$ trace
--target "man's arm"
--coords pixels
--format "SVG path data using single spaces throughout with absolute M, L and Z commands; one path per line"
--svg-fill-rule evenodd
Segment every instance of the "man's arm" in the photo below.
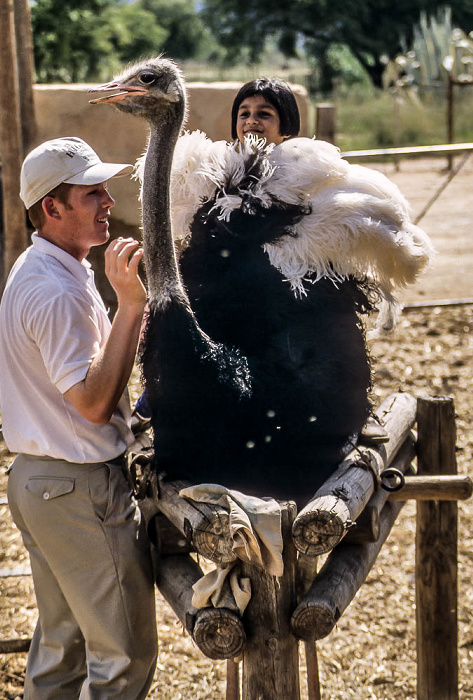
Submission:
M 110 334 L 105 344 L 94 358 L 85 378 L 70 388 L 64 395 L 67 400 L 71 402 L 83 417 L 97 424 L 104 424 L 109 421 L 118 403 L 128 381 L 134 364 L 146 300 L 146 291 L 138 275 L 138 265 L 144 252 L 140 248 L 130 257 L 138 242 L 132 239 L 117 239 L 110 244 L 105 253 L 105 272 L 117 296 L 118 308 L 112 324 Z

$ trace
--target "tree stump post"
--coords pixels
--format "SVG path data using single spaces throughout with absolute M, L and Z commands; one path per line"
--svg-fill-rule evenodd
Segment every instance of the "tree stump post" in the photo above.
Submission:
M 417 635 L 417 696 L 419 700 L 458 700 L 457 577 L 457 502 L 438 501 L 420 501 L 417 505 L 416 553 L 416 613 Z M 454 406 L 453 400 L 448 398 L 418 399 L 418 474 L 456 474 L 455 441 L 456 436 Z
M 299 700 L 300 696 L 298 662 L 298 643 L 291 630 L 290 621 L 292 612 L 296 604 L 296 574 L 297 554 L 291 537 L 292 525 L 296 512 L 295 503 L 289 502 L 282 504 L 282 524 L 284 573 L 281 578 L 274 577 L 255 567 L 245 563 L 242 566 L 242 574 L 251 578 L 252 597 L 243 617 L 247 638 L 243 654 L 242 700 L 253 700 L 275 698 L 284 698 L 284 700 Z

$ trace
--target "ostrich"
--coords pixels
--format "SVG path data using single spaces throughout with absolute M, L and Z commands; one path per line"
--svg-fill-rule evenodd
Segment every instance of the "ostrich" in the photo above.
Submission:
M 218 483 L 250 494 L 295 500 L 301 507 L 334 470 L 370 415 L 370 367 L 360 315 L 371 310 L 374 294 L 382 294 L 392 307 L 393 275 L 402 284 L 413 279 L 427 261 L 431 250 L 424 234 L 409 223 L 404 199 L 392 184 L 365 174 L 360 195 L 356 174 L 331 145 L 300 138 L 273 148 L 251 136 L 243 145 L 214 144 L 202 134 L 179 137 L 186 114 L 186 92 L 182 74 L 172 61 L 159 57 L 133 65 L 112 82 L 97 89 L 108 93 L 91 103 L 113 103 L 121 110 L 147 119 L 151 129 L 142 178 L 143 237 L 149 293 L 149 312 L 140 360 L 152 414 L 156 469 L 171 478 Z M 304 177 L 321 182 L 331 193 L 325 205 L 340 218 L 334 244 L 325 257 L 303 227 L 314 227 L 315 203 L 300 192 Z M 171 218 L 171 202 L 176 219 L 184 207 L 190 235 L 179 262 L 176 257 Z M 379 246 L 379 266 L 371 244 L 374 236 L 387 238 Z M 318 167 L 306 169 L 306 148 Z M 358 193 L 358 220 L 349 194 Z M 171 170 L 174 152 L 182 173 Z M 289 189 L 295 170 L 299 174 L 295 189 Z M 190 193 L 187 176 L 198 184 Z M 301 256 L 313 261 L 301 267 Z M 331 224 L 329 220 L 318 222 L 319 228 Z M 288 173 L 287 156 L 294 169 Z

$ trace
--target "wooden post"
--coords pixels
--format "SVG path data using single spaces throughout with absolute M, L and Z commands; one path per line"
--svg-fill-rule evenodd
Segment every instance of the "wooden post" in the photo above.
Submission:
M 226 691 L 225 700 L 239 700 L 240 696 L 239 667 L 239 663 L 233 659 L 227 659 L 226 668 Z
M 19 104 L 15 41 L 13 0 L 0 0 L 0 143 L 2 167 L 3 227 L 4 235 L 3 239 L 4 247 L 2 252 L 2 268 L 0 272 L 0 293 L 3 289 L 7 275 L 16 259 L 27 246 L 27 233 L 24 207 L 19 196 L 20 176 L 22 157 Z
M 21 120 L 22 156 L 26 156 L 33 147 L 37 131 L 33 90 L 34 74 L 33 47 L 29 0 L 14 0 L 14 15 L 19 93 L 19 105 Z
M 308 693 L 308 700 L 321 700 L 321 692 L 318 661 L 316 644 L 314 640 L 304 642 L 304 647 L 307 672 L 306 670 Z M 297 565 L 297 601 L 300 602 L 312 585 L 317 574 L 318 558 L 299 553 Z
M 332 104 L 326 103 L 316 104 L 316 136 L 318 140 L 322 140 L 331 143 L 335 143 L 335 106 Z
M 263 571 L 246 563 L 242 563 L 242 574 L 251 578 L 252 597 L 243 617 L 247 636 L 247 640 L 243 653 L 243 665 L 242 696 L 243 700 L 252 700 L 272 698 L 284 698 L 284 700 L 299 700 L 298 644 L 291 632 L 290 622 L 291 614 L 296 604 L 296 550 L 292 542 L 291 530 L 296 511 L 295 503 L 290 502 L 282 504 L 282 524 L 284 573 L 281 578 L 270 576 Z
M 458 696 L 457 584 L 457 503 L 449 501 L 422 501 L 417 504 L 416 559 L 416 613 L 417 635 L 417 696 L 419 700 L 456 700 Z M 456 432 L 453 400 L 448 398 L 418 399 L 418 470 L 421 475 L 456 474 L 455 444 Z
M 446 107 L 447 115 L 446 113 L 447 131 L 447 142 L 451 144 L 454 139 L 454 80 L 450 72 L 447 75 L 447 103 Z M 447 160 L 448 170 L 451 170 L 453 165 L 453 157 L 450 153 Z

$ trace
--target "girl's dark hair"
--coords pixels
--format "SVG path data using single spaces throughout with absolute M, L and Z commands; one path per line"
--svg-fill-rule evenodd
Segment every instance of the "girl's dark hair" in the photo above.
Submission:
M 232 108 L 231 118 L 232 138 L 236 140 L 237 136 L 236 126 L 239 106 L 247 97 L 261 94 L 277 110 L 280 120 L 280 134 L 286 136 L 297 136 L 300 129 L 300 116 L 294 94 L 288 84 L 278 79 L 259 78 L 246 83 L 239 91 L 234 100 Z

